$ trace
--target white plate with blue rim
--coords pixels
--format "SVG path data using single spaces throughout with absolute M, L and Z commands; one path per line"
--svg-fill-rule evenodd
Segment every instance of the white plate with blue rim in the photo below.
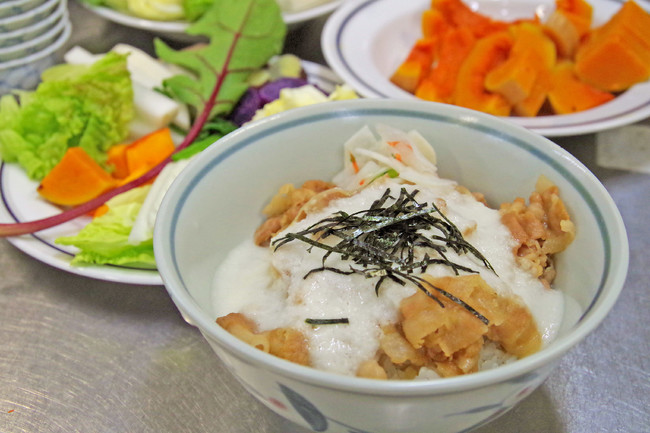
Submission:
M 186 34 L 185 30 L 189 27 L 190 23 L 184 20 L 175 20 L 165 21 L 140 18 L 118 10 L 103 6 L 98 6 L 89 4 L 82 0 L 78 0 L 80 4 L 92 12 L 108 20 L 119 24 L 137 29 L 148 31 L 161 36 L 176 40 L 189 42 L 201 40 L 201 37 Z M 310 21 L 327 15 L 334 11 L 344 0 L 330 0 L 322 4 L 306 9 L 294 12 L 287 12 L 283 13 L 284 22 L 291 28 L 299 26 Z
M 420 20 L 422 12 L 430 7 L 430 0 L 354 0 L 344 4 L 329 17 L 323 30 L 321 44 L 325 59 L 334 72 L 363 97 L 378 97 L 402 99 L 417 99 L 414 95 L 403 90 L 390 82 L 389 78 L 403 60 L 415 41 L 421 36 Z M 632 87 L 609 102 L 591 109 L 572 114 L 531 117 L 507 117 L 510 121 L 546 136 L 566 136 L 592 133 L 625 125 L 650 117 L 650 82 L 643 82 Z M 492 17 L 507 21 L 522 18 L 530 18 L 536 15 L 542 20 L 554 10 L 554 0 L 474 0 L 466 2 L 475 10 Z M 622 2 L 618 0 L 588 0 L 593 7 L 593 25 L 597 26 L 607 21 L 621 6 Z M 650 4 L 644 1 L 637 1 L 645 10 L 650 10 Z
M 59 237 L 76 235 L 83 227 L 91 221 L 91 217 L 82 217 L 55 227 L 32 234 L 6 238 L 10 243 L 28 255 L 46 264 L 71 273 L 95 279 L 139 285 L 162 285 L 162 280 L 157 270 L 109 265 L 72 265 L 72 260 L 77 251 L 75 247 L 59 245 L 54 241 Z M 0 223 L 27 222 L 52 216 L 61 212 L 60 208 L 43 200 L 37 192 L 38 182 L 29 179 L 22 168 L 17 165 L 1 162 L 0 167 Z M 315 63 L 303 61 L 302 65 L 308 81 L 326 92 L 332 91 L 341 81 L 330 69 Z

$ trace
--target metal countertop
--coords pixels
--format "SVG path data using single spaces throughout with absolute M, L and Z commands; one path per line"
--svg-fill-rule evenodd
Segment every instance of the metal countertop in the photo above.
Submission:
M 163 287 L 137 286 L 88 279 L 48 266 L 17 250 L 5 239 L 0 239 L 0 432 L 96 433 L 129 432 L 304 433 L 308 431 L 279 417 L 250 396 L 217 359 L 198 331 L 184 322 Z M 648 322 L 650 275 L 650 175 L 603 168 L 596 163 L 596 134 L 553 139 L 587 165 L 605 185 L 619 207 L 629 234 L 631 259 L 627 282 L 617 303 L 602 325 L 564 358 L 559 367 L 542 386 L 512 410 L 476 433 L 499 433 L 520 432 L 545 433 L 650 432 L 650 327 Z M 67 46 L 80 45 L 94 52 L 104 52 L 118 42 L 126 42 L 152 52 L 152 34 L 108 22 L 85 10 L 72 0 L 69 7 L 75 31 Z M 319 37 L 324 20 L 291 31 L 287 40 L 287 50 L 308 60 L 323 63 Z

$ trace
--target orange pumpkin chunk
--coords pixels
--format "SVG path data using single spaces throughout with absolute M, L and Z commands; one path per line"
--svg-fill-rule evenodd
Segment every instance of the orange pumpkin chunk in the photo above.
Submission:
M 577 31 L 580 38 L 586 35 L 590 30 L 592 22 L 593 8 L 591 5 L 584 0 L 556 0 L 556 6 L 557 10 L 562 12 L 565 16 L 573 25 Z
M 555 113 L 560 114 L 567 114 L 585 110 L 602 104 L 614 98 L 614 95 L 608 92 L 604 92 L 581 81 L 574 72 L 574 67 L 573 63 L 567 61 L 558 64 L 555 68 L 552 75 L 552 87 L 548 95 L 549 100 Z
M 122 179 L 128 176 L 129 172 L 127 163 L 126 158 L 126 149 L 128 145 L 124 143 L 112 146 L 107 153 L 108 155 L 107 164 L 113 168 L 112 176 L 118 179 Z
M 169 128 L 162 128 L 135 141 L 127 146 L 125 153 L 126 161 L 128 169 L 130 175 L 137 174 L 141 174 L 147 171 L 171 155 L 175 149 L 175 145 L 171 136 L 171 132 Z
M 474 11 L 468 6 L 460 0 L 432 0 L 431 5 L 432 9 L 440 11 L 446 21 L 457 27 L 466 27 L 472 31 L 478 39 L 487 35 L 507 29 L 508 23 L 503 21 L 495 20 L 489 17 Z
M 66 152 L 61 160 L 43 179 L 37 189 L 38 193 L 47 200 L 55 204 L 65 206 L 75 206 L 86 202 L 115 187 L 116 183 L 112 176 L 90 157 L 82 147 L 71 147 Z
M 610 92 L 622 91 L 639 82 L 647 80 L 650 76 L 650 14 L 630 0 L 625 3 L 622 7 L 606 24 L 594 30 L 588 39 L 578 50 L 576 54 L 576 73 L 582 80 L 599 89 Z
M 505 98 L 501 95 L 487 91 L 484 86 L 485 79 L 489 72 L 506 59 L 513 42 L 508 32 L 499 32 L 483 38 L 476 43 L 460 69 L 454 91 L 454 104 L 496 115 L 506 116 L 510 114 L 511 106 Z
M 450 102 L 455 86 L 455 81 L 462 64 L 474 45 L 476 40 L 471 31 L 464 27 L 451 29 L 443 36 L 439 45 L 439 55 L 437 63 L 420 83 L 415 91 L 415 95 L 422 99 L 439 102 Z
M 486 77 L 485 86 L 487 90 L 503 95 L 513 107 L 516 114 L 527 116 L 536 116 L 546 98 L 546 94 L 549 89 L 550 74 L 557 58 L 555 44 L 543 31 L 539 24 L 526 22 L 510 26 L 510 31 L 514 39 L 514 43 L 507 60 L 492 70 Z
M 421 81 L 428 72 L 433 62 L 434 50 L 436 44 L 435 39 L 420 39 L 415 43 L 406 59 L 398 68 L 389 80 L 406 91 L 413 93 Z
M 428 9 L 423 12 L 421 19 L 421 27 L 423 38 L 440 38 L 449 30 L 454 27 L 448 22 L 440 11 L 433 9 Z

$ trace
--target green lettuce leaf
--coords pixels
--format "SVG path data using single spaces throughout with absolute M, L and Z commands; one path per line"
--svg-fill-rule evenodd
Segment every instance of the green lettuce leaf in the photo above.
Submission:
M 207 117 L 209 119 L 219 114 L 230 112 L 234 106 L 249 86 L 247 79 L 250 74 L 264 66 L 272 56 L 280 53 L 283 45 L 286 29 L 279 6 L 274 0 L 215 0 L 212 6 L 204 13 L 202 17 L 186 30 L 187 34 L 207 36 L 210 40 L 209 44 L 188 50 L 175 51 L 159 39 L 155 39 L 155 50 L 158 57 L 163 60 L 180 66 L 189 71 L 191 75 L 178 75 L 164 81 L 164 91 L 174 98 L 191 106 L 197 114 L 211 104 L 211 97 L 215 89 L 218 93 Z
M 42 82 L 35 91 L 18 93 L 19 103 L 13 95 L 5 95 L 0 102 L 0 154 L 6 162 L 19 162 L 31 179 L 40 180 L 58 163 L 69 147 L 80 146 L 94 159 L 101 164 L 105 162 L 107 148 L 127 138 L 129 124 L 134 115 L 132 87 L 125 56 L 111 52 L 90 66 L 65 64 L 54 66 L 43 73 Z
M 72 261 L 72 265 L 103 264 L 156 269 L 153 247 L 153 239 L 148 239 L 135 246 L 128 241 L 133 224 L 150 189 L 150 184 L 126 192 L 115 197 L 107 202 L 108 210 L 105 214 L 95 218 L 88 224 L 75 236 L 63 237 L 56 239 L 57 244 L 77 247 L 80 251 Z

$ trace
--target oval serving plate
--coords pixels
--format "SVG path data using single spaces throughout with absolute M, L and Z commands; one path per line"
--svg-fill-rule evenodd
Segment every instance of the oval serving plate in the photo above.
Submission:
M 394 72 L 420 35 L 420 18 L 423 11 L 429 7 L 431 0 L 357 0 L 343 5 L 331 15 L 324 27 L 321 41 L 323 53 L 330 67 L 349 85 L 364 97 L 387 97 L 401 99 L 418 99 L 413 95 L 390 83 L 389 77 Z M 529 118 L 521 117 L 507 117 L 510 121 L 546 136 L 565 136 L 591 133 L 629 124 L 650 116 L 650 82 L 643 82 L 632 87 L 606 104 L 576 114 L 542 116 Z M 475 0 L 468 3 L 475 9 L 484 14 L 507 21 L 536 15 L 543 19 L 554 9 L 554 0 Z M 604 23 L 620 8 L 621 2 L 614 0 L 589 0 L 594 12 L 594 26 Z M 647 9 L 648 3 L 638 2 Z

